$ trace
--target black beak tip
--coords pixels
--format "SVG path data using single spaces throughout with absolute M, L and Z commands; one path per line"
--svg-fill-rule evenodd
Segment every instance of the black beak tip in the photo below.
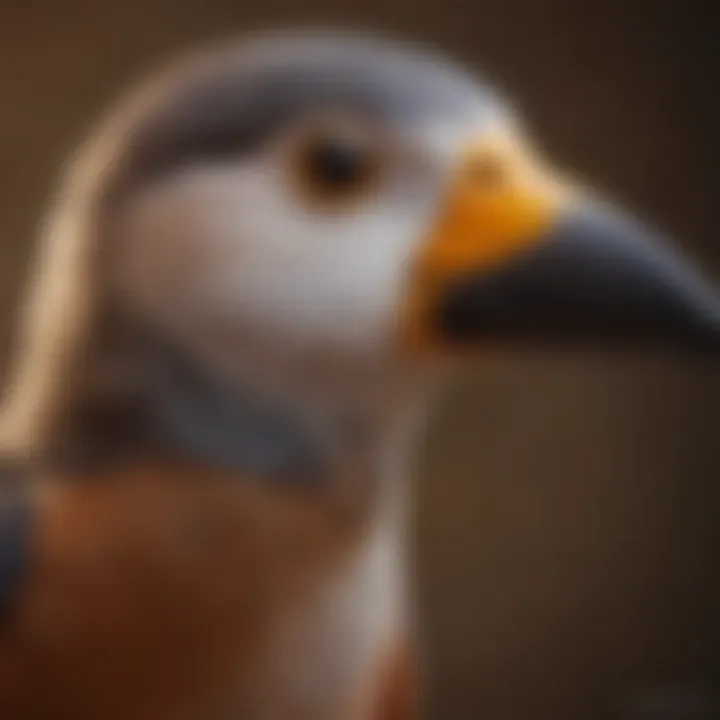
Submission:
M 720 296 L 679 256 L 633 222 L 603 210 L 586 210 L 569 217 L 529 252 L 493 272 L 465 277 L 445 290 L 437 319 L 444 337 L 453 342 L 464 343 L 486 339 L 514 344 L 596 346 L 635 351 L 651 349 L 720 358 Z

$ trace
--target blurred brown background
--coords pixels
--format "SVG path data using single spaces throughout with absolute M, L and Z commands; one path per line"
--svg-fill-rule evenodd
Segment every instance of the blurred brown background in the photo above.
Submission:
M 595 359 L 515 358 L 481 367 L 475 383 L 449 397 L 419 458 L 423 479 L 417 528 L 418 569 L 426 647 L 430 718 L 460 720 L 622 719 L 689 720 L 720 718 L 720 452 L 717 429 L 720 418 L 720 373 L 701 364 Z M 720 278 L 720 245 L 717 241 L 719 160 L 716 62 L 718 29 L 711 2 L 660 0 L 363 0 L 357 8 L 323 0 L 124 0 L 8 0 L 0 14 L 0 348 L 4 353 L 38 218 L 58 167 L 106 101 L 151 62 L 203 39 L 268 25 L 358 23 L 437 42 L 501 81 L 516 97 L 553 155 L 682 239 L 685 248 Z

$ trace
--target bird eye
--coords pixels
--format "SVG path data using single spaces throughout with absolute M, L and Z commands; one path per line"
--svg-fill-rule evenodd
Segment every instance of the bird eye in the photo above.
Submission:
M 358 131 L 338 129 L 316 132 L 302 141 L 296 155 L 296 172 L 302 191 L 312 199 L 332 203 L 356 199 L 371 187 L 378 174 L 378 151 L 372 138 Z

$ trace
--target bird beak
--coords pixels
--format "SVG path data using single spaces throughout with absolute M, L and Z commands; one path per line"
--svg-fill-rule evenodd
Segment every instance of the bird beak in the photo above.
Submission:
M 476 145 L 468 151 L 431 234 L 413 265 L 404 335 L 412 347 L 455 347 L 481 343 L 603 345 L 622 348 L 663 347 L 675 350 L 720 354 L 720 298 L 713 288 L 676 253 L 639 224 L 618 211 L 591 200 L 531 156 L 518 139 L 506 133 Z

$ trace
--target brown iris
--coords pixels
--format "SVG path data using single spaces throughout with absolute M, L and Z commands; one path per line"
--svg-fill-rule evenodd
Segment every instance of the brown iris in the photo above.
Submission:
M 378 149 L 372 137 L 358 129 L 338 127 L 315 130 L 300 141 L 296 148 L 295 159 L 295 173 L 304 194 L 312 200 L 332 204 L 343 204 L 357 199 L 370 189 L 378 174 L 379 164 Z

